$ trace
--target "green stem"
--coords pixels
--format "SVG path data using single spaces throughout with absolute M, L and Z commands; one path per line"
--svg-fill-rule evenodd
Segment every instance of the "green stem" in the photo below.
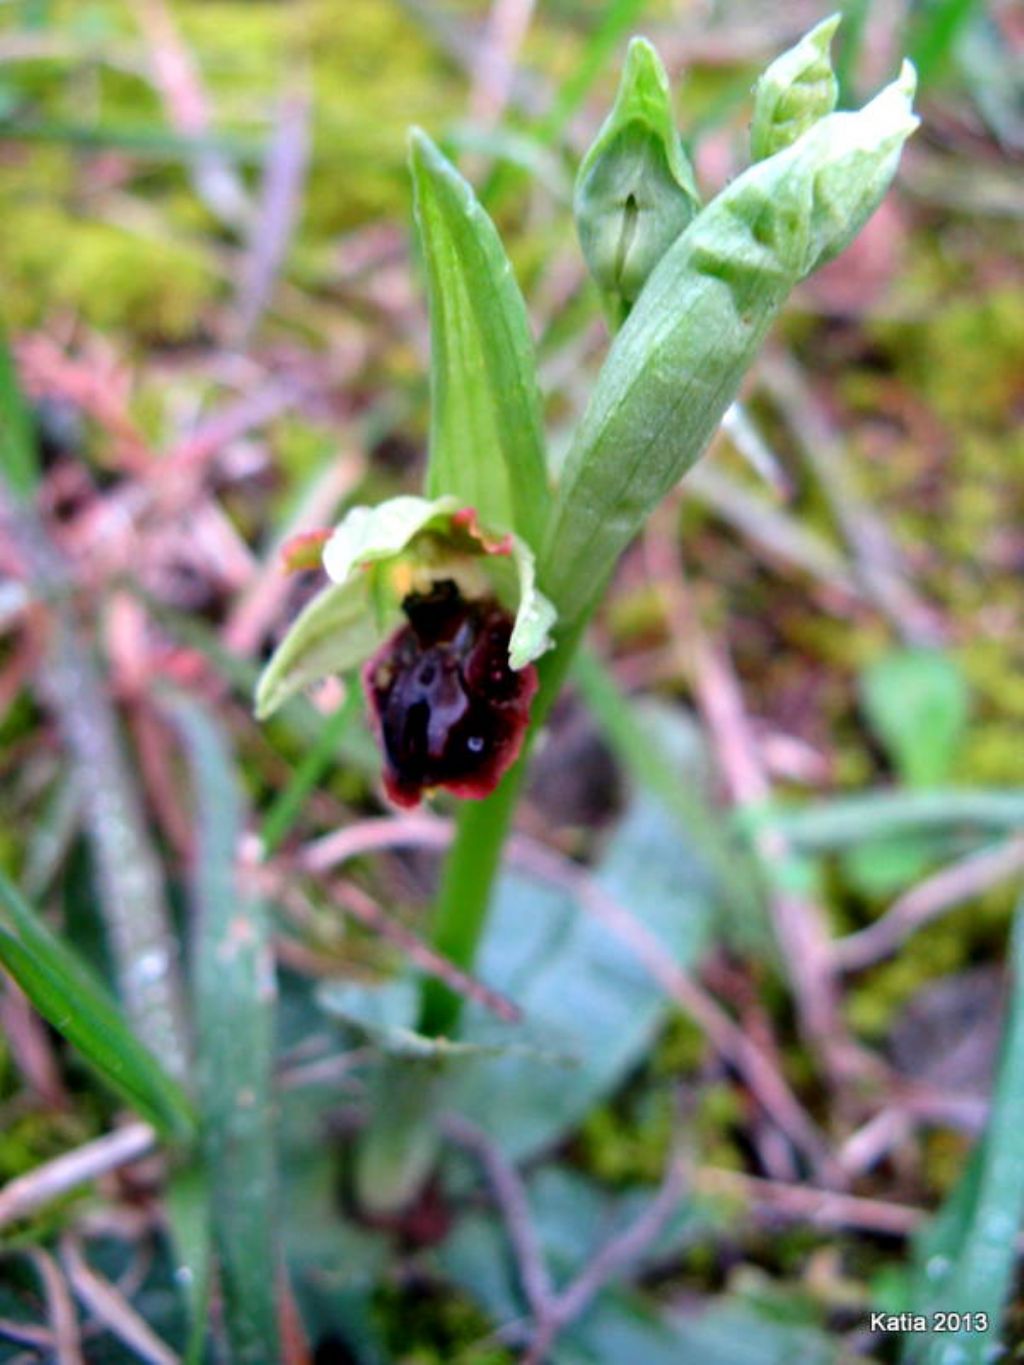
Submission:
M 539 662 L 540 687 L 533 705 L 530 728 L 522 754 L 491 795 L 480 801 L 464 801 L 459 810 L 455 839 L 446 859 L 436 904 L 431 945 L 459 968 L 471 972 L 483 932 L 502 853 L 524 778 L 532 741 L 545 720 L 567 674 L 584 631 L 585 620 L 561 637 L 557 647 Z M 424 981 L 420 1021 L 421 1031 L 431 1036 L 449 1036 L 457 1029 L 463 999 L 434 977 Z
M 455 840 L 446 858 L 434 914 L 432 947 L 460 968 L 471 969 L 484 927 L 493 885 L 523 777 L 525 765 L 521 757 L 491 795 L 482 800 L 464 802 L 459 810 Z M 450 1036 L 458 1022 L 462 998 L 434 977 L 424 980 L 420 1029 L 430 1036 Z
M 321 731 L 286 787 L 277 797 L 264 818 L 260 833 L 265 860 L 273 854 L 287 836 L 301 812 L 303 805 L 330 765 L 335 761 L 341 736 L 358 715 L 362 704 L 361 691 L 357 682 L 349 685 L 344 701 L 334 713 L 324 718 Z

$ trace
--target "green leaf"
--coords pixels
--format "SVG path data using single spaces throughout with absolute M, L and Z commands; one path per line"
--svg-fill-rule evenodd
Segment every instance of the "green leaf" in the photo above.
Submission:
M 38 483 L 39 465 L 34 425 L 31 413 L 22 393 L 10 347 L 0 330 L 0 474 L 15 495 L 24 499 L 33 493 Z
M 539 566 L 540 585 L 559 613 L 561 629 L 570 633 L 593 607 L 620 554 L 655 507 L 703 452 L 793 286 L 846 245 L 876 207 L 895 172 L 902 144 L 917 124 L 910 112 L 914 73 L 906 65 L 900 78 L 857 113 L 834 113 L 819 121 L 791 147 L 749 168 L 712 201 L 674 242 L 655 269 L 612 346 L 566 459 Z
M 0 905 L 10 928 L 0 928 L 0 961 L 24 991 L 38 1012 L 79 1051 L 96 1073 L 169 1140 L 180 1141 L 191 1137 L 196 1122 L 188 1098 L 134 1035 L 119 1008 L 84 965 L 45 925 L 11 883 L 0 873 Z
M 860 796 L 822 801 L 804 810 L 788 810 L 775 806 L 749 813 L 757 818 L 747 823 L 762 823 L 778 831 L 805 852 L 820 852 L 846 847 L 863 841 L 907 831 L 951 829 L 960 826 L 975 827 L 983 831 L 1010 831 L 1024 825 L 1024 790 L 942 788 L 909 792 L 882 790 Z
M 483 521 L 503 530 L 513 529 L 531 545 L 538 545 L 546 523 L 549 500 L 541 413 L 534 352 L 525 305 L 497 232 L 471 188 L 423 132 L 413 130 L 410 151 L 416 214 L 427 272 L 431 323 L 431 432 L 427 490 L 432 495 L 451 494 L 476 509 Z
M 862 702 L 872 729 L 885 747 L 903 781 L 912 786 L 928 787 L 939 783 L 949 775 L 965 731 L 970 704 L 966 681 L 956 663 L 940 649 L 910 648 L 887 653 L 869 667 L 860 680 Z
M 941 844 L 932 834 L 906 833 L 893 838 L 875 838 L 856 845 L 841 854 L 840 863 L 844 880 L 859 894 L 869 897 L 891 896 L 918 880 L 935 864 Z
M 517 873 L 501 880 L 476 965 L 481 977 L 521 1005 L 528 1029 L 551 1051 L 577 1059 L 572 1069 L 540 1066 L 528 1055 L 509 1054 L 452 1077 L 451 1105 L 486 1129 L 513 1159 L 524 1158 L 561 1140 L 601 1098 L 611 1093 L 643 1055 L 670 1007 L 664 996 L 617 936 L 566 892 Z M 713 904 L 705 871 L 670 810 L 644 793 L 636 794 L 596 873 L 598 884 L 661 940 L 667 954 L 680 965 L 691 964 L 707 940 Z M 679 774 L 693 775 L 695 759 L 693 731 L 666 714 L 659 737 L 663 747 L 674 756 Z M 468 1041 L 490 1041 L 494 1029 L 474 1005 L 465 1009 L 460 1036 Z
M 830 58 L 830 43 L 840 22 L 840 14 L 835 14 L 820 22 L 793 47 L 770 65 L 757 83 L 751 133 L 751 152 L 755 161 L 764 159 L 790 146 L 816 122 L 834 110 L 838 95 L 838 85 Z
M 210 1196 L 210 1218 L 231 1359 L 243 1365 L 275 1365 L 279 1358 L 275 1290 L 277 1266 L 274 1232 L 277 1214 L 272 1081 L 274 984 L 267 906 L 243 886 L 238 862 L 244 829 L 242 797 L 229 752 L 218 729 L 199 705 L 176 698 L 169 707 L 184 739 L 196 785 L 198 848 L 193 887 L 197 918 L 194 977 L 202 1147 Z
M 680 783 L 677 763 L 658 739 L 656 719 L 645 707 L 623 693 L 612 673 L 596 654 L 583 647 L 575 657 L 572 678 L 615 756 L 633 781 L 645 788 L 670 811 L 700 850 L 702 860 L 713 874 L 742 932 L 766 942 L 767 928 L 762 884 L 746 843 L 735 829 L 723 823 L 708 781 Z
M 617 1365 L 626 1360 L 647 1365 L 677 1365 L 690 1361 L 709 1365 L 833 1365 L 839 1354 L 822 1332 L 796 1321 L 786 1322 L 732 1295 L 724 1296 L 698 1312 L 660 1313 L 638 1294 L 612 1282 L 577 1321 L 567 1324 L 550 1353 L 551 1365 Z M 539 1246 L 557 1284 L 564 1285 L 581 1272 L 621 1229 L 633 1222 L 654 1192 L 637 1189 L 613 1196 L 566 1168 L 545 1167 L 528 1180 L 529 1205 Z M 499 1324 L 517 1320 L 528 1310 L 507 1251 L 507 1233 L 495 1218 L 475 1212 L 461 1219 L 439 1252 L 445 1274 L 464 1289 Z M 687 1199 L 661 1235 L 638 1259 L 637 1271 L 649 1260 L 660 1261 L 683 1246 L 708 1238 L 707 1218 Z
M 629 45 L 615 104 L 580 166 L 574 197 L 574 210 L 581 246 L 591 273 L 605 294 L 631 304 L 664 253 L 694 217 L 700 206 L 692 171 L 675 126 L 668 79 L 655 48 L 643 38 L 634 38 Z
M 906 1336 L 901 1360 L 914 1365 L 977 1365 L 995 1358 L 1001 1323 L 1016 1271 L 1018 1238 L 1024 1218 L 1024 1152 L 1021 1147 L 1021 1133 L 1024 1128 L 1024 897 L 1017 906 L 1011 941 L 1011 989 L 1001 1052 L 986 1131 L 959 1183 L 942 1212 L 918 1239 L 915 1254 L 917 1272 L 911 1310 L 922 1314 L 940 1310 L 971 1315 L 969 1327 L 963 1331 Z M 985 1316 L 988 1326 L 981 1330 L 976 1314 Z
M 190 1329 L 183 1357 L 184 1365 L 204 1365 L 212 1281 L 211 1241 L 208 1214 L 210 1198 L 205 1172 L 198 1159 L 172 1172 L 166 1188 L 164 1203 L 175 1262 L 174 1281 L 183 1291 L 189 1313 Z

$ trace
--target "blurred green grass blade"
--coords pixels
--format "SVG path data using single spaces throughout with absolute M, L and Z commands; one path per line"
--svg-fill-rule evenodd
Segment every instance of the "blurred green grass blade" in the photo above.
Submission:
M 1011 936 L 1011 984 L 1008 1009 L 988 1123 L 982 1139 L 944 1210 L 920 1238 L 916 1250 L 917 1273 L 912 1311 L 927 1314 L 939 1310 L 970 1315 L 970 1329 L 960 1332 L 908 1334 L 901 1359 L 908 1365 L 977 1365 L 998 1357 L 999 1328 L 1016 1272 L 1018 1237 L 1024 1217 L 1024 1149 L 1020 1140 L 1024 1127 L 1024 896 L 1020 897 Z M 977 1315 L 985 1315 L 988 1326 L 981 1331 Z
M 558 85 L 549 109 L 531 130 L 531 135 L 540 147 L 556 145 L 567 125 L 582 105 L 591 89 L 615 54 L 619 43 L 635 26 L 647 5 L 647 0 L 609 0 L 600 20 L 587 39 L 574 71 Z M 523 169 L 506 161 L 495 167 L 479 194 L 481 200 L 491 208 L 496 207 L 506 194 L 522 181 L 525 173 Z
M 884 790 L 858 796 L 823 801 L 800 811 L 773 805 L 757 810 L 747 809 L 743 823 L 765 825 L 780 832 L 804 852 L 824 852 L 879 838 L 887 838 L 909 831 L 941 829 L 958 826 L 1000 831 L 1024 827 L 1024 789 L 938 788 L 919 791 Z
M 551 107 L 535 131 L 541 141 L 549 142 L 555 140 L 578 109 L 614 54 L 620 41 L 638 21 L 647 4 L 647 0 L 609 0 L 601 19 L 587 40 L 579 61 L 571 75 L 560 84 Z
M 267 907 L 241 885 L 238 859 L 244 828 L 242 795 L 228 746 L 212 719 L 199 705 L 176 697 L 169 707 L 185 743 L 196 791 L 197 853 L 193 887 L 197 924 L 193 977 L 198 1038 L 198 1080 L 203 1150 L 210 1197 L 210 1215 L 230 1358 L 237 1365 L 276 1365 L 279 1355 L 276 1312 L 275 1165 L 272 1082 L 274 994 Z
M 531 177 L 535 183 L 542 185 L 556 203 L 567 208 L 572 204 L 572 180 L 557 153 L 531 133 L 525 133 L 501 124 L 494 128 L 484 127 L 468 122 L 462 122 L 448 127 L 444 140 L 445 147 L 455 152 L 481 155 Z
M 299 815 L 305 801 L 338 756 L 338 744 L 343 734 L 359 715 L 361 707 L 361 691 L 357 683 L 350 681 L 343 704 L 330 716 L 325 718 L 319 735 L 305 756 L 286 787 L 279 793 L 263 820 L 260 837 L 264 857 L 269 857 L 279 846 L 291 829 Z
M 0 929 L 0 960 L 23 990 L 39 1013 L 79 1051 L 92 1068 L 165 1138 L 178 1141 L 191 1137 L 196 1123 L 187 1097 L 134 1035 L 117 1006 L 79 960 L 51 932 L 6 878 L 0 873 L 0 907 L 9 927 Z
M 909 55 L 917 69 L 920 83 L 923 88 L 942 75 L 961 32 L 977 7 L 977 0 L 933 0 L 920 8 L 916 19 L 910 26 Z
M 0 473 L 10 489 L 18 498 L 26 499 L 32 495 L 37 485 L 39 476 L 39 463 L 34 425 L 30 410 L 21 391 L 12 354 L 4 332 L 0 328 Z
M 212 1262 L 208 1216 L 209 1189 L 202 1163 L 194 1161 L 171 1173 L 165 1198 L 165 1206 L 175 1257 L 175 1282 L 183 1288 L 189 1311 L 190 1327 L 182 1358 L 184 1365 L 204 1365 L 212 1284 Z
M 514 530 L 536 550 L 546 523 L 549 495 L 536 364 L 525 304 L 495 226 L 481 207 L 469 185 L 424 133 L 413 131 L 410 152 L 416 215 L 428 279 L 431 332 L 431 437 L 426 491 L 430 498 L 452 493 L 477 510 L 485 525 Z
M 835 46 L 836 53 L 834 67 L 839 89 L 839 108 L 854 107 L 858 101 L 858 73 L 864 46 L 866 28 L 872 5 L 872 0 L 846 0 L 842 7 L 842 18 Z
M 0 119 L 0 141 L 51 142 L 100 151 L 113 150 L 156 159 L 194 160 L 216 153 L 254 164 L 263 161 L 266 149 L 258 139 L 233 136 L 192 136 L 175 133 L 166 129 L 122 125 L 98 126 L 42 120 Z

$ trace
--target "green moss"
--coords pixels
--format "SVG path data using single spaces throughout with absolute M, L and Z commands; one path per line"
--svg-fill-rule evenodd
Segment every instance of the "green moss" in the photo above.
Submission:
M 35 327 L 55 311 L 68 308 L 98 329 L 130 329 L 138 340 L 153 342 L 182 341 L 197 334 L 204 311 L 217 294 L 219 285 L 200 252 L 182 245 L 145 238 L 110 224 L 72 216 L 52 204 L 24 203 L 0 219 L 0 255 L 4 259 L 8 290 L 5 302 L 13 327 Z
M 409 124 L 424 123 L 436 134 L 462 106 L 461 94 L 430 40 L 394 0 L 314 0 L 298 9 L 267 0 L 250 0 L 244 5 L 216 0 L 193 0 L 177 7 L 184 33 L 202 57 L 204 74 L 216 93 L 219 115 L 232 126 L 272 122 L 292 65 L 310 63 L 314 98 L 313 158 L 304 206 L 302 232 L 304 239 L 322 239 L 384 214 L 401 219 L 409 214 L 404 142 Z
M 671 1079 L 695 1072 L 705 1057 L 707 1049 L 706 1037 L 700 1027 L 680 1011 L 671 1016 L 658 1041 L 649 1063 L 650 1074 L 657 1079 Z
M 867 1040 L 878 1043 L 887 1035 L 895 1014 L 914 997 L 927 982 L 949 974 L 965 966 L 969 960 L 979 924 L 974 907 L 956 912 L 919 932 L 915 937 L 911 948 L 871 970 L 848 991 L 845 1000 L 845 1015 L 852 1028 Z
M 901 373 L 943 419 L 957 426 L 968 423 L 1002 429 L 1019 389 L 1020 374 L 1024 371 L 1024 290 L 1018 286 L 1006 286 L 967 296 L 936 309 L 933 300 L 924 324 L 877 324 L 877 334 L 893 348 Z
M 95 1134 L 88 1105 L 84 1111 L 68 1114 L 40 1109 L 28 1109 L 19 1113 L 12 1101 L 19 1083 L 14 1075 L 9 1058 L 0 1051 L 0 1095 L 7 1111 L 3 1128 L 0 1132 L 0 1186 L 74 1147 Z
M 927 1134 L 922 1141 L 922 1175 L 929 1188 L 929 1192 L 936 1201 L 941 1200 L 955 1188 L 962 1177 L 969 1152 L 974 1144 L 972 1139 L 962 1134 L 949 1131 L 935 1131 Z
M 618 644 L 630 643 L 642 638 L 659 637 L 664 633 L 665 611 L 662 596 L 655 585 L 643 585 L 626 592 L 617 594 L 606 607 L 605 618 L 613 637 Z
M 314 424 L 293 413 L 275 423 L 270 435 L 275 455 L 275 465 L 281 472 L 289 489 L 302 488 L 338 445 L 337 433 L 322 425 Z
M 608 1104 L 593 1110 L 585 1119 L 578 1135 L 578 1148 L 584 1167 L 601 1181 L 620 1186 L 657 1182 L 663 1174 L 674 1127 L 673 1101 L 668 1088 L 641 1091 L 627 1104 Z
M 399 1365 L 489 1365 L 511 1365 L 514 1357 L 505 1349 L 486 1340 L 493 1330 L 493 1325 L 468 1299 L 454 1291 L 433 1291 L 420 1288 L 401 1289 L 386 1287 L 377 1291 L 374 1301 L 374 1314 L 384 1338 L 388 1359 Z

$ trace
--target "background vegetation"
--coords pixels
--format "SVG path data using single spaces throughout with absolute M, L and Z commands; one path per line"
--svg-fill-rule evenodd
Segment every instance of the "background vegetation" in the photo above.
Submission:
M 528 1048 L 466 1071 L 444 1176 L 404 1218 L 368 1227 L 350 1208 L 347 1151 L 366 1104 L 350 985 L 395 980 L 393 1024 L 407 969 L 441 971 L 420 937 L 451 807 L 401 819 L 386 811 L 359 701 L 328 688 L 260 728 L 249 710 L 254 676 L 312 584 L 280 573 L 281 540 L 417 483 L 427 431 L 427 330 L 422 281 L 410 248 L 406 128 L 426 126 L 471 178 L 506 239 L 532 314 L 555 450 L 584 405 L 608 337 L 573 234 L 574 170 L 609 104 L 628 34 L 654 38 L 679 89 L 678 118 L 707 194 L 743 166 L 752 78 L 828 8 L 677 0 L 344 0 L 11 1 L 0 7 L 0 298 L 14 363 L 0 357 L 0 453 L 7 489 L 0 519 L 0 956 L 51 1021 L 44 1025 L 10 978 L 0 986 L 0 1360 L 201 1360 L 190 1326 L 207 1284 L 203 1212 L 212 1199 L 220 1280 L 213 1315 L 259 1359 L 426 1362 L 584 1361 L 897 1359 L 899 1340 L 867 1329 L 870 1308 L 1008 1308 L 1007 1340 L 1023 1337 L 1012 1292 L 1024 1166 L 1015 1148 L 1024 1096 L 1024 1024 L 1009 935 L 1024 859 L 1024 247 L 1024 25 L 1010 3 L 849 4 L 838 46 L 845 104 L 863 98 L 912 54 L 921 74 L 923 127 L 908 147 L 896 188 L 851 250 L 800 289 L 720 438 L 627 556 L 534 770 L 480 976 L 526 1009 Z M 186 958 L 192 1003 L 183 1004 L 166 963 Z M 199 1104 L 202 1161 L 184 1160 Z M 566 1066 L 576 1038 L 592 1061 Z

